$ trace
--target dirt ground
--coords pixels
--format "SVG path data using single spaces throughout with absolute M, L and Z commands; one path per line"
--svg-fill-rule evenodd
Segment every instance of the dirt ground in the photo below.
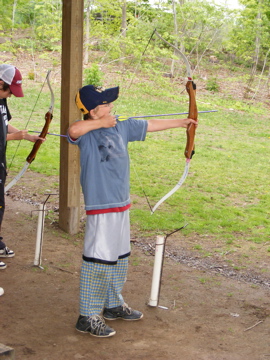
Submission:
M 46 200 L 44 194 L 37 194 L 28 185 L 27 189 L 22 185 L 31 179 L 33 184 L 42 182 L 41 176 L 28 172 L 19 187 L 12 188 L 7 199 L 7 207 L 3 227 L 3 231 L 7 245 L 16 252 L 15 258 L 5 259 L 8 267 L 0 272 L 0 285 L 6 292 L 0 299 L 1 315 L 0 342 L 15 349 L 16 360 L 74 360 L 78 359 L 125 360 L 135 359 L 148 360 L 160 359 L 195 360 L 270 360 L 270 301 L 269 256 L 260 256 L 258 247 L 258 259 L 249 260 L 249 266 L 243 270 L 235 271 L 217 256 L 208 259 L 191 250 L 190 243 L 197 240 L 185 238 L 179 233 L 173 234 L 173 241 L 168 241 L 161 286 L 160 305 L 168 309 L 147 306 L 150 294 L 154 258 L 153 251 L 155 239 L 142 239 L 135 228 L 132 234 L 132 255 L 130 259 L 129 275 L 125 286 L 123 295 L 128 305 L 144 312 L 144 318 L 137 322 L 126 322 L 119 320 L 109 323 L 117 332 L 113 338 L 100 339 L 75 331 L 75 325 L 78 315 L 79 279 L 83 238 L 81 234 L 74 236 L 67 235 L 57 227 L 53 215 L 57 205 L 57 199 L 47 204 L 52 213 L 46 218 L 41 259 L 41 268 L 34 265 L 37 222 L 37 203 Z M 260 266 L 269 270 L 265 272 L 259 271 Z M 240 259 L 234 258 L 235 265 Z

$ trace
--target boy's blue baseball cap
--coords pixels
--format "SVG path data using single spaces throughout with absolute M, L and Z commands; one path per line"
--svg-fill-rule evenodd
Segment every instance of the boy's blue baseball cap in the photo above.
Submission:
M 88 85 L 83 87 L 78 91 L 76 95 L 75 100 L 77 107 L 81 110 L 83 114 L 87 114 L 91 110 L 95 108 L 99 105 L 110 103 L 114 101 L 118 98 L 119 91 L 119 87 L 115 87 L 103 90 L 102 88 L 93 86 L 94 85 Z

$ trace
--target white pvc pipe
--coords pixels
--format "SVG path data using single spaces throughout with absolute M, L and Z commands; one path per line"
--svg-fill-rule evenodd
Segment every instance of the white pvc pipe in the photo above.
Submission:
M 161 236 L 157 236 L 156 241 L 154 266 L 153 271 L 152 284 L 150 297 L 148 305 L 151 306 L 158 306 L 159 296 L 160 283 L 162 268 L 163 257 L 165 241 L 165 237 Z
M 36 266 L 40 266 L 41 264 L 41 257 L 42 245 L 43 235 L 45 215 L 46 206 L 42 204 L 40 204 L 39 207 L 38 223 L 37 227 L 36 242 L 35 256 L 34 261 L 34 265 Z

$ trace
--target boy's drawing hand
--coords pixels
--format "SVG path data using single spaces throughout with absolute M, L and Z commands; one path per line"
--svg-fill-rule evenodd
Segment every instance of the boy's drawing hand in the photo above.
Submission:
M 110 116 L 106 116 L 106 118 L 101 118 L 101 120 L 100 118 L 102 125 L 103 128 L 107 128 L 114 127 L 116 124 L 117 123 L 116 118 L 114 115 L 108 115 Z

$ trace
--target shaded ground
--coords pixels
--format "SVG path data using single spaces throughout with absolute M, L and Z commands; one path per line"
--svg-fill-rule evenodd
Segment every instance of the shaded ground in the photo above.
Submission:
M 152 308 L 147 305 L 150 294 L 154 256 L 152 256 L 155 239 L 141 239 L 138 233 L 133 231 L 133 250 L 130 259 L 129 275 L 124 291 L 125 300 L 132 306 L 144 312 L 144 320 L 133 323 L 117 321 L 109 323 L 117 332 L 116 336 L 109 339 L 99 339 L 76 332 L 74 328 L 78 315 L 79 278 L 81 259 L 82 235 L 70 236 L 58 229 L 54 221 L 53 211 L 57 206 L 57 199 L 48 204 L 52 214 L 46 219 L 42 255 L 42 269 L 33 266 L 35 251 L 37 220 L 36 204 L 46 198 L 43 194 L 39 195 L 34 187 L 41 182 L 41 176 L 28 172 L 24 180 L 26 183 L 31 178 L 32 187 L 28 186 L 26 192 L 23 181 L 18 188 L 13 188 L 7 198 L 7 208 L 3 228 L 8 245 L 17 253 L 14 258 L 5 260 L 9 267 L 0 273 L 0 284 L 5 290 L 5 294 L 0 298 L 1 314 L 0 342 L 15 349 L 17 360 L 52 360 L 95 359 L 108 360 L 113 358 L 120 360 L 140 359 L 144 360 L 165 359 L 196 360 L 270 360 L 270 302 L 269 271 L 259 271 L 263 268 L 269 270 L 269 257 L 260 256 L 260 246 L 256 250 L 256 254 L 242 270 L 235 270 L 220 254 L 210 257 L 193 250 L 196 239 L 183 238 L 180 233 L 173 234 L 173 241 L 168 240 L 160 299 L 160 304 L 168 309 Z M 240 265 L 240 257 L 234 254 L 228 254 L 236 265 Z

